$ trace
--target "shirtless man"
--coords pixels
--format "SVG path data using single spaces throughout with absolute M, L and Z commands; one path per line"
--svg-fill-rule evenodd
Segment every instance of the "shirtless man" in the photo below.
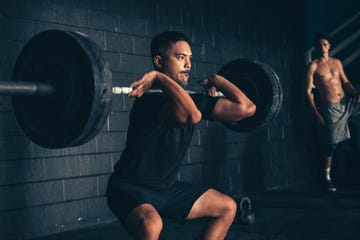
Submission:
M 333 154 L 337 144 L 350 138 L 350 134 L 348 124 L 348 120 L 360 120 L 360 96 L 345 75 L 341 61 L 335 58 L 329 57 L 330 42 L 328 37 L 322 33 L 318 33 L 314 39 L 314 43 L 318 57 L 310 63 L 307 74 L 306 81 L 306 87 L 308 99 L 316 119 L 320 126 L 322 126 L 326 145 L 324 154 L 325 166 L 325 182 L 328 191 L 337 191 L 331 180 L 330 176 Z M 318 91 L 320 99 L 320 103 L 315 104 L 312 92 L 314 85 Z

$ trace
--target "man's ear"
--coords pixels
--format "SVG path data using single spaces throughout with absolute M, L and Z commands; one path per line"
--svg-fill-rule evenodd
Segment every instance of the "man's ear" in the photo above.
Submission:
M 161 69 L 163 64 L 162 59 L 163 58 L 159 55 L 156 55 L 153 60 L 154 62 L 154 66 L 155 64 L 156 68 Z

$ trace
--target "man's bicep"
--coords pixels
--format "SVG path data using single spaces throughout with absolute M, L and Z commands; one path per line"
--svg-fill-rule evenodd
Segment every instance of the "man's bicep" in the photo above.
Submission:
M 232 122 L 237 120 L 240 113 L 241 114 L 241 108 L 239 108 L 239 103 L 236 103 L 224 98 L 222 98 L 217 101 L 216 105 L 215 105 L 211 115 L 211 119 L 215 121 L 228 122 Z
M 310 94 L 312 91 L 314 85 L 313 83 L 314 79 L 315 67 L 312 65 L 310 65 L 310 66 L 307 73 L 306 78 L 306 89 L 308 94 Z

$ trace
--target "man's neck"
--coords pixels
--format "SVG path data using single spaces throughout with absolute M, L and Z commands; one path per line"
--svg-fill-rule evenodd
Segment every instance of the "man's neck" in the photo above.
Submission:
M 321 61 L 323 61 L 327 62 L 331 59 L 328 54 L 324 54 L 320 55 L 318 59 Z

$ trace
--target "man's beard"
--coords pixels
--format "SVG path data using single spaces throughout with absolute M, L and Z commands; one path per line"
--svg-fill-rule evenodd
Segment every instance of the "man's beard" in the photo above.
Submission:
M 181 81 L 180 80 L 169 75 L 168 73 L 164 72 L 165 74 L 176 82 L 183 88 L 185 89 L 188 84 L 188 81 L 185 82 Z M 190 74 L 190 72 L 186 72 L 189 74 Z
M 183 82 L 175 79 L 175 80 L 181 87 L 185 89 L 188 83 L 189 82 Z

